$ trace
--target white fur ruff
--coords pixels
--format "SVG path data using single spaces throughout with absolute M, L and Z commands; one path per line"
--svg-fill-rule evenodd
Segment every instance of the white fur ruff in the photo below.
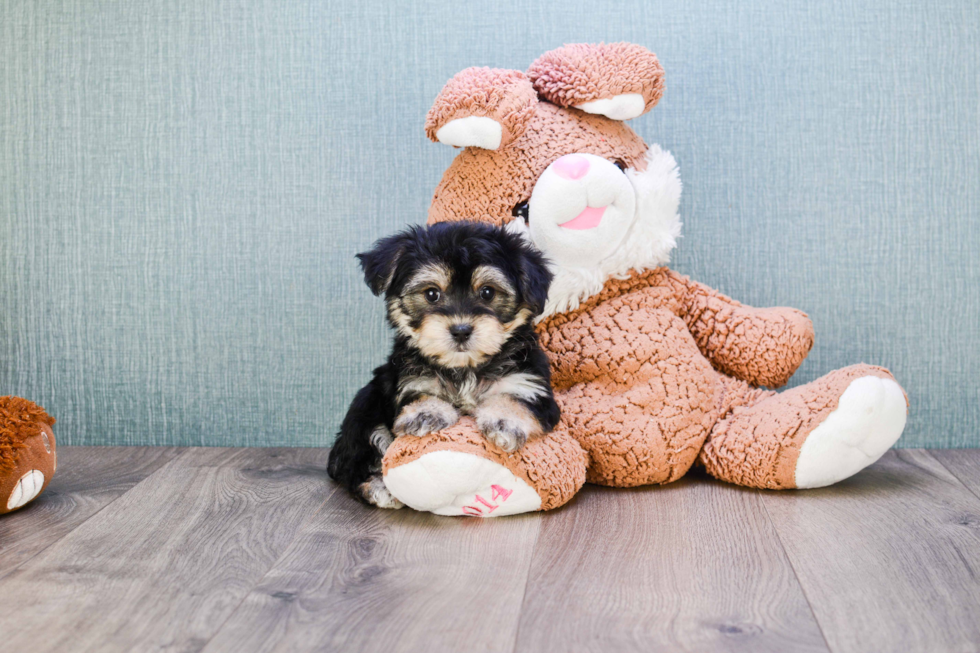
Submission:
M 678 209 L 682 188 L 679 172 L 675 159 L 670 153 L 653 143 L 646 154 L 647 168 L 642 172 L 629 168 L 626 173 L 636 193 L 636 217 L 620 247 L 594 267 L 582 268 L 550 263 L 551 272 L 555 275 L 543 313 L 537 320 L 578 308 L 581 302 L 600 292 L 606 280 L 611 278 L 626 279 L 632 271 L 640 272 L 667 264 L 681 232 L 681 224 Z M 527 227 L 522 220 L 512 220 L 506 228 L 531 240 Z

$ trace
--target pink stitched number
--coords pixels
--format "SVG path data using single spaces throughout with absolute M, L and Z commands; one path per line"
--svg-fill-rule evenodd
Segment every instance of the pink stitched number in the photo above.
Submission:
M 480 495 L 476 495 L 475 500 L 482 504 L 490 509 L 489 512 L 493 512 L 499 505 L 489 503 L 482 497 Z
M 492 493 L 492 500 L 496 501 L 499 497 L 501 501 L 506 501 L 512 493 L 512 490 L 508 490 L 498 485 L 491 485 Z
M 513 491 L 502 487 L 498 485 L 491 485 L 492 494 L 491 501 L 500 501 L 501 503 L 507 500 Z M 465 515 L 472 516 L 483 516 L 483 512 L 478 506 L 466 505 L 460 509 Z M 490 503 L 481 496 L 476 494 L 475 500 L 488 508 L 487 514 L 489 514 L 499 507 L 499 504 Z

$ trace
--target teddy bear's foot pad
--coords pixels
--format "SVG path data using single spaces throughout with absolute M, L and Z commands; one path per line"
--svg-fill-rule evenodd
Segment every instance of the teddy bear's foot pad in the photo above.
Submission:
M 28 472 L 21 477 L 15 485 L 8 498 L 7 505 L 8 511 L 22 507 L 35 498 L 40 492 L 44 485 L 44 474 L 40 471 L 35 469 Z
M 850 477 L 879 459 L 899 438 L 906 424 L 907 404 L 903 390 L 893 379 L 865 375 L 852 381 L 840 397 L 837 408 L 808 435 L 800 450 L 795 472 L 796 486 L 801 489 L 824 487 Z
M 504 466 L 485 458 L 458 451 L 441 450 L 424 454 L 417 459 L 389 470 L 384 479 L 386 486 L 397 499 L 416 510 L 449 516 L 496 517 L 540 510 L 541 498 L 535 490 Z

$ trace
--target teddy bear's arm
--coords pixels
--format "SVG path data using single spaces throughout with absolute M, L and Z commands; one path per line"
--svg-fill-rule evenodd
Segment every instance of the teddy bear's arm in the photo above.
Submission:
M 757 386 L 776 388 L 786 383 L 809 353 L 814 341 L 814 331 L 809 317 L 801 311 L 787 307 L 757 308 L 743 305 L 705 285 L 676 274 L 674 280 L 681 289 L 681 314 L 701 351 L 719 371 Z

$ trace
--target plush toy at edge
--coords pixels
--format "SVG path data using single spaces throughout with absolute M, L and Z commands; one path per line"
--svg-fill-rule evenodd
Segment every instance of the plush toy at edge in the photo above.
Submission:
M 744 486 L 775 489 L 822 487 L 851 476 L 879 458 L 902 435 L 907 415 L 907 396 L 886 368 L 861 364 L 838 370 L 781 394 L 770 390 L 786 383 L 810 351 L 815 336 L 808 315 L 793 308 L 752 308 L 665 267 L 680 233 L 678 206 L 682 187 L 675 159 L 657 145 L 647 145 L 624 121 L 650 111 L 664 92 L 664 73 L 655 55 L 637 44 L 568 45 L 541 56 L 526 72 L 471 67 L 449 81 L 429 112 L 425 131 L 432 140 L 464 148 L 454 159 L 434 193 L 428 222 L 477 220 L 504 226 L 524 235 L 549 258 L 556 278 L 537 332 L 552 364 L 554 386 L 563 417 L 558 429 L 511 455 L 493 448 L 467 420 L 446 431 L 421 438 L 397 438 L 384 457 L 385 482 L 395 496 L 411 507 L 445 514 L 491 516 L 558 507 L 569 500 L 585 481 L 621 487 L 672 482 L 698 463 L 716 478 Z
M 56 421 L 39 406 L 25 399 L 10 396 L 0 397 L 0 515 L 18 509 L 35 499 L 47 486 L 57 467 L 56 443 L 52 427 Z

